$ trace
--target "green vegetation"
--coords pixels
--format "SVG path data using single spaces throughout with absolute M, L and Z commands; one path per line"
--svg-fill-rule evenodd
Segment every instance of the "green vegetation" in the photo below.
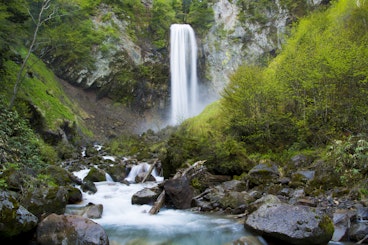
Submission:
M 4 100 L 1 100 L 0 107 L 0 165 L 2 169 L 11 168 L 22 169 L 29 168 L 40 169 L 46 166 L 43 160 L 50 156 L 42 155 L 42 149 L 45 146 L 39 138 L 34 133 L 30 128 L 26 121 L 19 117 L 18 113 L 7 109 L 7 104 L 4 103 Z
M 349 0 L 342 0 L 333 3 L 326 11 L 316 12 L 305 18 L 301 19 L 280 54 L 266 67 L 243 65 L 231 78 L 231 82 L 224 91 L 222 99 L 209 107 L 198 117 L 185 121 L 171 138 L 168 143 L 167 157 L 168 165 L 178 167 L 187 160 L 207 159 L 206 163 L 212 171 L 230 174 L 240 175 L 242 170 L 253 164 L 250 160 L 271 159 L 282 163 L 291 156 L 303 152 L 321 157 L 325 160 L 325 169 L 340 174 L 337 185 L 349 184 L 354 185 L 367 176 L 365 160 L 368 156 L 367 151 L 367 106 L 368 28 L 368 3 Z M 238 169 L 241 161 L 243 168 Z M 249 156 L 249 160 L 243 156 Z

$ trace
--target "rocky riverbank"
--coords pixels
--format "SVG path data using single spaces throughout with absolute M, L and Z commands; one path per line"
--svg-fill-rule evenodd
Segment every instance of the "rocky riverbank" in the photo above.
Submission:
M 228 176 L 213 175 L 206 170 L 205 163 L 191 174 L 163 181 L 155 188 L 141 190 L 132 197 L 132 204 L 153 204 L 162 190 L 166 191 L 165 207 L 181 209 L 191 209 L 195 212 L 208 212 L 229 215 L 243 221 L 246 229 L 264 237 L 271 244 L 279 242 L 293 244 L 326 244 L 330 241 L 365 243 L 368 235 L 368 201 L 359 197 L 356 189 L 349 190 L 339 187 L 323 190 L 316 185 L 333 177 L 326 174 L 321 161 L 310 163 L 307 157 L 299 155 L 292 158 L 287 168 L 281 168 L 275 162 L 265 161 L 258 163 L 247 173 L 235 179 Z M 3 172 L 2 177 L 11 189 L 0 193 L 1 204 L 0 234 L 3 240 L 9 243 L 16 241 L 25 244 L 60 244 L 64 241 L 71 245 L 77 238 L 92 244 L 109 244 L 108 238 L 101 226 L 91 220 L 100 217 L 103 212 L 103 206 L 90 204 L 73 215 L 65 214 L 65 205 L 81 202 L 83 193 L 96 193 L 95 182 L 106 181 L 107 174 L 113 181 L 130 184 L 126 179 L 133 167 L 143 163 L 146 167 L 136 173 L 134 181 L 140 182 L 144 179 L 155 182 L 153 175 L 146 179 L 149 163 L 156 163 L 158 173 L 160 169 L 159 159 L 153 159 L 143 162 L 129 158 L 120 158 L 109 156 L 104 152 L 92 147 L 85 151 L 83 157 L 65 162 L 59 166 L 50 166 L 43 170 L 43 174 L 52 177 L 44 180 L 54 184 L 48 186 L 36 187 L 25 192 L 23 188 L 24 182 L 33 173 L 25 173 L 13 168 Z M 89 173 L 81 180 L 71 172 L 89 168 Z M 250 244 L 240 237 L 238 241 L 228 241 L 233 244 Z M 302 166 L 313 166 L 304 170 Z

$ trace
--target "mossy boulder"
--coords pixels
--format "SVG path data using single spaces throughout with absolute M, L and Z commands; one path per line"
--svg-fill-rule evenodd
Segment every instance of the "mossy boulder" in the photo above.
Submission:
M 93 167 L 95 168 L 91 168 L 89 172 L 85 178 L 84 177 L 83 181 L 88 181 L 97 182 L 106 181 L 106 175 L 104 171 L 100 169 Z
M 56 184 L 60 186 L 66 186 L 74 183 L 79 184 L 81 184 L 77 177 L 65 169 L 59 166 L 51 165 L 50 165 L 45 168 L 45 169 L 41 171 L 42 174 L 46 174 L 50 176 L 54 182 Z
M 21 234 L 29 231 L 36 227 L 38 220 L 38 218 L 18 203 L 14 195 L 8 192 L 0 191 L 0 240 L 7 239 L 17 236 Z
M 74 204 L 78 203 L 82 201 L 83 196 L 80 190 L 81 189 L 79 189 L 75 187 L 69 187 L 67 188 L 68 194 L 68 204 Z
M 21 200 L 21 204 L 31 212 L 39 218 L 45 215 L 52 214 L 50 213 L 62 214 L 65 212 L 65 208 L 68 201 L 68 190 L 64 187 L 40 187 L 42 188 L 37 188 L 32 191 L 29 191 L 22 196 Z
M 126 168 L 125 164 L 119 163 L 121 164 L 111 165 L 113 166 L 108 166 L 106 170 L 112 178 L 115 181 L 120 182 L 124 182 L 124 180 L 126 177 Z
M 244 177 L 248 180 L 249 180 L 250 184 L 255 185 L 255 186 L 264 184 L 275 183 L 277 182 L 280 176 L 280 173 L 276 164 L 272 162 L 262 162 L 254 167 L 248 172 L 248 176 Z

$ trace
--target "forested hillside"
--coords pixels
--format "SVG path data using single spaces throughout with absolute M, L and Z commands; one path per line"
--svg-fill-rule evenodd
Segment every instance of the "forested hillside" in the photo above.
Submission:
M 264 33 L 267 18 L 276 18 L 271 8 L 276 7 L 279 12 L 290 11 L 289 28 L 283 37 L 286 41 L 282 43 L 278 30 L 271 32 L 273 41 L 281 47 L 266 52 L 250 65 L 246 62 L 234 72 L 229 83 L 221 94 L 222 98 L 207 108 L 200 116 L 186 121 L 170 136 L 168 141 L 160 142 L 143 150 L 142 142 L 134 146 L 134 154 L 150 151 L 163 158 L 170 173 L 185 162 L 206 159 L 208 165 L 216 173 L 238 175 L 250 167 L 252 161 L 267 158 L 283 160 L 298 152 L 312 152 L 327 159 L 342 173 L 348 167 L 354 167 L 346 173 L 349 177 L 364 176 L 364 160 L 366 155 L 367 103 L 367 5 L 366 1 L 342 0 L 330 2 L 322 0 L 320 8 L 310 6 L 304 1 L 277 1 L 269 6 L 264 2 L 237 1 L 237 21 L 248 21 Z M 1 53 L 0 74 L 2 85 L 0 93 L 5 109 L 15 97 L 14 108 L 21 117 L 26 119 L 35 131 L 41 134 L 44 141 L 56 145 L 66 139 L 76 142 L 87 136 L 94 138 L 84 119 L 92 117 L 70 100 L 62 91 L 58 77 L 94 91 L 97 98 L 109 97 L 116 105 L 130 108 L 142 116 L 148 109 L 156 108 L 153 114 L 160 114 L 168 99 L 168 36 L 170 23 L 191 23 L 200 38 L 204 38 L 214 25 L 213 1 L 115 1 L 111 0 L 35 1 L 16 2 L 2 0 L 0 8 Z M 112 141 L 111 146 L 117 153 L 122 153 L 121 144 L 133 145 L 124 138 Z M 221 34 L 217 28 L 215 33 L 223 36 L 230 35 L 234 43 L 248 41 L 232 35 L 237 31 L 224 30 Z M 231 42 L 223 46 L 221 39 L 213 41 L 219 47 L 227 47 Z M 17 93 L 13 92 L 14 86 L 19 79 Z M 67 131 L 70 135 L 63 135 L 60 131 Z M 129 153 L 129 146 L 123 153 Z M 142 140 L 137 135 L 134 140 Z M 48 7 L 43 9 L 45 2 Z
M 223 92 L 221 100 L 211 105 L 199 116 L 184 122 L 168 142 L 168 150 L 165 154 L 168 166 L 173 166 L 188 159 L 195 161 L 199 159 L 208 159 L 207 164 L 216 172 L 236 175 L 244 172 L 251 166 L 251 162 L 267 159 L 287 164 L 291 156 L 301 153 L 325 160 L 325 172 L 337 173 L 340 177 L 340 184 L 353 184 L 365 179 L 366 174 L 367 142 L 367 119 L 368 31 L 368 4 L 363 1 L 342 0 L 333 2 L 327 10 L 315 12 L 309 16 L 300 20 L 293 29 L 291 36 L 283 46 L 282 51 L 267 66 L 245 65 L 239 68 L 233 75 L 230 83 Z

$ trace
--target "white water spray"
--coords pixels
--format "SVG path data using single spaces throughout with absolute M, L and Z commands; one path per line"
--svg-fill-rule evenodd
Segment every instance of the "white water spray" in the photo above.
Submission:
M 171 123 L 175 125 L 179 123 L 183 120 L 195 115 L 198 111 L 198 92 L 197 69 L 197 46 L 194 32 L 190 25 L 186 24 L 172 24 L 170 30 L 171 30 L 170 39 L 171 42 L 170 47 L 170 58 L 171 80 Z

